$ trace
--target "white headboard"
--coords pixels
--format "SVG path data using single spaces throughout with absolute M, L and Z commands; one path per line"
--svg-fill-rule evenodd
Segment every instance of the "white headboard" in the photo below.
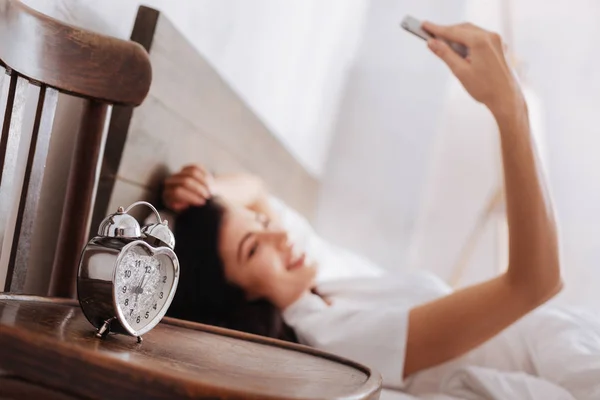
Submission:
M 139 9 L 131 40 L 139 42 L 149 51 L 153 73 L 151 89 L 144 103 L 135 109 L 115 106 L 112 113 L 91 226 L 93 232 L 105 215 L 121 205 L 125 206 L 137 200 L 157 201 L 160 184 L 167 175 L 192 162 L 201 163 L 216 173 L 248 171 L 261 176 L 272 192 L 311 219 L 314 215 L 319 183 L 287 150 L 221 77 L 218 73 L 184 37 L 165 16 L 156 10 L 143 6 Z

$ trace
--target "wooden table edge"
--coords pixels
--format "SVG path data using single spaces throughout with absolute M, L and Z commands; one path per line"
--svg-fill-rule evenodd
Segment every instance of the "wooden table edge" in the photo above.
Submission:
M 161 322 L 161 324 L 179 327 L 252 342 L 303 353 L 318 357 L 348 366 L 366 374 L 367 378 L 363 385 L 361 393 L 356 393 L 357 398 L 370 398 L 381 390 L 382 377 L 379 373 L 357 362 L 304 345 L 279 340 L 188 321 L 165 317 Z M 57 343 L 54 339 L 0 324 L 0 345 L 6 339 L 14 343 L 26 342 L 30 345 L 34 344 L 38 348 L 45 352 L 47 348 L 44 344 L 52 345 L 53 350 L 66 357 L 78 358 L 82 361 L 88 362 L 101 369 L 105 369 L 107 362 L 112 364 L 111 370 L 120 370 L 124 374 L 130 373 L 131 369 L 126 361 L 96 353 L 93 358 L 85 357 L 77 345 L 64 342 Z M 0 293 L 0 301 L 9 300 L 79 307 L 79 301 L 72 299 Z M 160 378 L 174 382 L 179 382 L 182 386 L 196 383 L 196 389 L 203 392 L 207 389 L 222 390 L 222 386 L 212 386 L 204 382 L 194 382 L 167 370 L 158 370 L 139 366 L 140 371 L 154 374 Z M 244 393 L 229 389 L 233 395 L 238 395 L 242 397 Z M 3 351 L 1 345 L 0 355 Z M 264 396 L 265 399 L 272 398 Z

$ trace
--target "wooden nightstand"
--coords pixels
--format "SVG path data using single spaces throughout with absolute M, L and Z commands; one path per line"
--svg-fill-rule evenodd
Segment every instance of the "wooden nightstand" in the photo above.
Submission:
M 166 318 L 156 328 L 145 335 L 143 343 L 138 344 L 135 338 L 121 335 L 111 335 L 105 340 L 96 339 L 94 329 L 85 318 L 76 301 L 38 297 L 0 295 L 0 370 L 6 371 L 4 378 L 0 377 L 0 398 L 53 398 L 57 399 L 80 398 L 99 399 L 144 398 L 155 399 L 192 398 L 215 399 L 378 399 L 382 380 L 379 374 L 353 362 L 303 346 L 184 321 Z

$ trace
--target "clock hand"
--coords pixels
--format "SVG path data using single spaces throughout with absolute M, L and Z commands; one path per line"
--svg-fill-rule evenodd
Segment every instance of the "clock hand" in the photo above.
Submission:
M 146 284 L 150 281 L 150 278 L 148 278 L 148 279 L 144 281 L 143 279 L 141 286 L 141 289 L 144 289 Z M 152 266 L 149 267 L 152 268 Z M 145 279 L 145 274 L 144 277 Z
M 142 286 L 142 282 L 143 284 L 145 278 L 145 274 L 144 274 L 139 282 L 133 289 L 133 291 L 135 295 L 135 304 L 134 308 L 138 307 L 137 306 L 138 298 L 141 291 Z
M 146 276 L 146 274 L 143 275 L 142 281 L 138 289 L 139 294 L 141 294 L 143 293 L 143 289 L 147 281 Z

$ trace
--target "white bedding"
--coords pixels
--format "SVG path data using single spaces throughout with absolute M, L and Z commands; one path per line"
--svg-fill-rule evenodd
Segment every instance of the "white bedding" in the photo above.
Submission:
M 436 400 L 462 399 L 467 400 L 502 400 L 507 399 L 530 400 L 600 400 L 600 319 L 594 314 L 582 311 L 546 306 L 530 314 L 482 346 L 460 358 L 416 375 L 408 390 L 412 393 L 420 393 L 417 397 L 387 390 L 382 393 L 381 400 L 407 400 L 411 399 Z
M 521 400 L 600 400 L 600 320 L 597 315 L 548 305 L 536 310 L 520 320 L 489 341 L 459 358 L 416 374 L 407 381 L 407 386 L 401 386 L 408 394 L 398 391 L 384 390 L 381 396 L 383 400 L 458 400 L 498 400 L 502 399 Z M 356 285 L 364 289 L 367 280 L 360 271 L 369 270 L 379 277 L 381 269 L 367 260 L 344 250 L 332 247 L 328 257 L 319 258 L 321 284 L 319 288 L 326 292 L 325 281 L 358 274 L 365 282 Z M 285 226 L 293 236 L 304 237 L 304 243 L 309 243 L 308 237 L 317 237 L 308 222 L 280 202 L 273 202 L 273 206 L 280 212 Z M 404 288 L 385 304 L 391 305 L 410 294 L 415 295 L 424 293 L 412 293 L 409 288 Z M 364 359 L 349 357 L 381 371 L 382 360 L 371 363 Z M 398 320 L 390 321 L 391 313 L 387 320 L 383 320 L 379 327 L 389 333 L 388 325 L 402 323 Z M 368 291 L 370 300 L 381 297 L 384 287 L 380 287 L 377 294 Z M 403 337 L 395 337 L 386 344 L 392 346 L 397 344 Z M 336 282 L 332 282 L 329 288 L 333 297 Z M 351 290 L 347 287 L 345 292 L 336 294 L 350 296 Z M 414 285 L 417 290 L 424 292 L 424 285 Z M 384 382 L 389 387 L 393 387 L 393 379 Z M 388 378 L 396 369 L 388 368 Z M 360 331 L 358 324 L 353 331 L 353 335 Z M 403 359 L 399 356 L 398 363 L 403 363 Z M 327 333 L 332 334 L 333 326 Z M 378 354 L 370 353 L 369 358 Z M 379 335 L 369 335 L 371 339 Z M 383 285 L 392 279 L 386 279 Z
M 399 392 L 388 390 L 382 391 L 380 400 L 503 400 L 509 399 L 522 400 L 576 400 L 569 392 L 562 388 L 545 380 L 522 373 L 501 372 L 481 367 L 467 367 L 456 372 L 445 382 L 443 392 L 416 397 Z

